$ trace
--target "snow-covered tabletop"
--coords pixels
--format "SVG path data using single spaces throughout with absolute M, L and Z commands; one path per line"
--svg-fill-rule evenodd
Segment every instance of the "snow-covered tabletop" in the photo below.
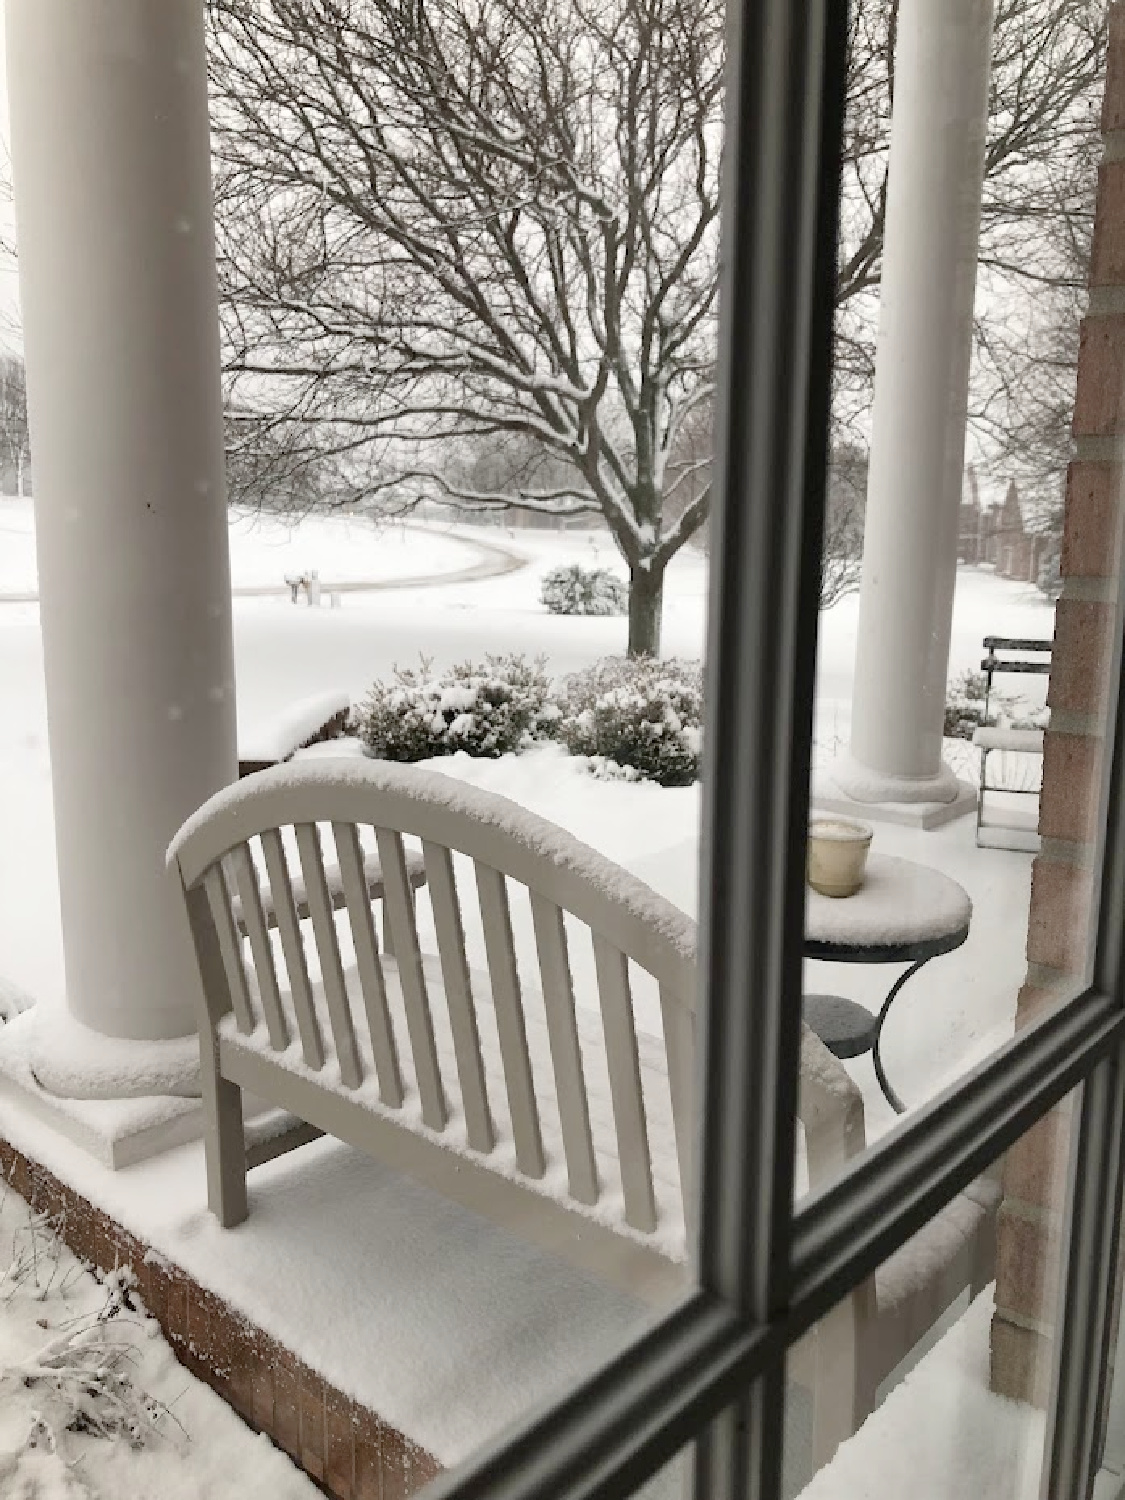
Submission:
M 865 882 L 855 895 L 845 898 L 826 897 L 809 887 L 806 894 L 806 925 L 804 949 L 806 956 L 845 962 L 903 962 L 950 951 L 966 940 L 972 908 L 968 894 L 955 880 L 935 869 L 906 859 L 873 853 L 868 859 Z

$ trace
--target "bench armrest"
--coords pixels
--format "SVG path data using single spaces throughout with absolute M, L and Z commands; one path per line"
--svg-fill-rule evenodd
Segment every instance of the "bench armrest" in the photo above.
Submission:
M 814 1191 L 833 1179 L 846 1163 L 866 1149 L 865 1120 L 862 1093 L 841 1064 L 807 1026 L 802 1026 L 800 1085 L 798 1116 L 804 1126 L 810 1190 Z

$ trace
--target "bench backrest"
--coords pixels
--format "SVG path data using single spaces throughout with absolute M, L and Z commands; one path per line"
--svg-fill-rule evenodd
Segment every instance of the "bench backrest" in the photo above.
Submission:
M 212 981 L 205 999 L 212 1029 L 230 1011 L 246 1033 L 264 1022 L 275 1052 L 291 1043 L 281 990 L 290 994 L 306 1065 L 318 1070 L 335 1063 L 345 1088 L 363 1084 L 365 1067 L 347 994 L 330 884 L 342 884 L 380 1101 L 392 1110 L 405 1105 L 400 1049 L 409 1048 L 423 1124 L 439 1136 L 451 1122 L 450 1098 L 459 1104 L 470 1149 L 486 1156 L 496 1144 L 465 946 L 462 891 L 452 855 L 466 856 L 473 864 L 518 1174 L 541 1179 L 547 1167 L 511 923 L 510 882 L 528 888 L 569 1187 L 576 1202 L 594 1204 L 600 1193 L 579 1040 L 564 913 L 590 928 L 626 1222 L 642 1234 L 656 1229 L 656 1209 L 628 961 L 652 975 L 658 984 L 680 1179 L 686 1181 L 691 1149 L 695 924 L 677 908 L 571 835 L 504 798 L 435 773 L 375 761 L 326 758 L 265 771 L 211 799 L 181 830 L 168 854 L 179 870 L 193 927 L 212 926 L 222 956 L 221 985 Z M 443 1074 L 419 941 L 404 837 L 420 840 L 454 1045 L 455 1077 Z M 407 1026 L 400 1036 L 388 1003 L 360 836 L 372 828 Z M 330 1027 L 319 1025 L 294 891 L 297 880 L 301 907 L 308 909 Z M 268 931 L 276 920 L 288 982 L 282 981 Z M 331 839 L 339 874 L 326 863 L 325 844 Z

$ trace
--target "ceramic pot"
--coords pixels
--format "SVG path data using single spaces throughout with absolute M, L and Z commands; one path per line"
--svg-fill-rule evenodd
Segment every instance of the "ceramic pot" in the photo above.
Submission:
M 810 820 L 808 835 L 807 878 L 813 889 L 828 897 L 841 898 L 853 895 L 863 884 L 867 857 L 874 831 L 868 824 L 842 817 L 818 816 Z

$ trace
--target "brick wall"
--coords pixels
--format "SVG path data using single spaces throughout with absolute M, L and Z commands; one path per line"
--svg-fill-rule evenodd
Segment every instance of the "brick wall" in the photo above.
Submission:
M 1027 1024 L 1047 1006 L 1074 992 L 1086 967 L 1094 853 L 1104 761 L 1104 733 L 1121 573 L 1125 436 L 1125 2 L 1111 6 L 1107 78 L 1102 120 L 1106 154 L 1100 170 L 1091 266 L 1089 307 L 1081 332 L 1074 431 L 1076 456 L 1068 472 L 1062 555 L 1063 592 L 1058 604 L 1049 692 L 1051 723 L 1046 739 L 1040 821 L 1042 848 L 1034 863 L 1027 949 L 1028 973 L 1017 1003 L 1016 1027 Z M 1069 1100 L 1036 1126 L 1007 1154 L 998 1232 L 996 1311 L 992 1327 L 991 1366 L 993 1388 L 1005 1394 L 1042 1403 L 1050 1370 L 1050 1343 L 1058 1295 L 1058 1252 L 1069 1135 Z
M 286 1349 L 176 1267 L 161 1258 L 72 1189 L 0 1138 L 0 1173 L 34 1209 L 51 1214 L 62 1238 L 77 1257 L 104 1271 L 128 1264 L 136 1275 L 141 1299 L 159 1323 L 179 1361 L 220 1395 L 252 1428 L 264 1432 L 335 1500 L 406 1500 L 441 1471 L 437 1462 L 373 1412 L 350 1400 Z

